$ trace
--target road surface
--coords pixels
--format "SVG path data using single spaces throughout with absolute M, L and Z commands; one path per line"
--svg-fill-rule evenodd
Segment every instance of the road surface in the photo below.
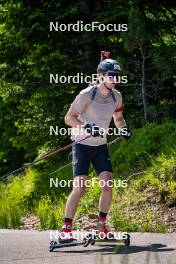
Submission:
M 0 229 L 0 264 L 57 264 L 55 263 L 64 264 L 137 264 L 176 264 L 176 234 L 135 233 L 131 233 L 131 246 L 128 248 L 124 248 L 123 244 L 115 245 L 110 245 L 107 243 L 99 244 L 85 248 L 81 246 L 57 249 L 53 252 L 49 252 L 48 247 L 50 239 L 50 235 L 49 231 L 40 231 L 12 230 Z

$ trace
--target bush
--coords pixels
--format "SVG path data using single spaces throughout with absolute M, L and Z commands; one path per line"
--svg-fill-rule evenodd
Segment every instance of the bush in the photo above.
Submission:
M 119 142 L 110 146 L 110 150 L 114 171 L 114 179 L 128 179 L 130 175 L 141 172 L 141 174 L 131 177 L 128 188 L 118 188 L 120 193 L 116 194 L 112 205 L 111 214 L 112 223 L 116 227 L 132 231 L 141 230 L 163 230 L 162 225 L 156 223 L 154 227 L 143 221 L 140 225 L 137 219 L 127 214 L 123 207 L 130 211 L 133 205 L 137 205 L 143 198 L 144 190 L 149 186 L 155 188 L 157 192 L 165 195 L 164 199 L 169 203 L 174 199 L 176 188 L 175 183 L 172 178 L 174 173 L 173 166 L 176 164 L 174 151 L 176 144 L 176 124 L 168 122 L 161 125 L 151 124 L 139 129 L 134 129 L 132 140 Z M 0 183 L 0 227 L 14 227 L 16 228 L 20 226 L 20 219 L 22 215 L 28 212 L 37 214 L 41 220 L 41 229 L 52 228 L 59 228 L 62 223 L 64 205 L 66 198 L 70 192 L 71 188 L 54 187 L 50 188 L 50 178 L 61 180 L 65 179 L 66 181 L 72 179 L 72 174 L 71 165 L 65 167 L 61 170 L 57 168 L 66 163 L 49 162 L 42 162 L 27 170 L 25 175 L 14 177 L 9 179 L 6 184 Z M 77 214 L 83 214 L 91 212 L 97 213 L 98 209 L 98 204 L 100 193 L 100 189 L 97 183 L 94 188 L 88 188 L 87 192 L 81 201 L 78 209 Z M 94 177 L 95 173 L 92 171 L 90 177 Z M 126 203 L 123 197 L 127 197 Z
M 114 170 L 114 174 L 122 177 L 134 172 L 135 171 L 143 170 L 149 166 L 151 166 L 153 158 L 158 155 L 163 153 L 170 156 L 176 147 L 176 124 L 169 122 L 167 122 L 161 125 L 151 124 L 147 125 L 142 128 L 138 129 L 134 129 L 132 139 L 129 141 L 116 142 L 118 143 L 111 145 L 110 150 L 112 158 Z

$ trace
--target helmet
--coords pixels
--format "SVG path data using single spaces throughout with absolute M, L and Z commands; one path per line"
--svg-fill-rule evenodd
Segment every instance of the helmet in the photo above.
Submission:
M 120 73 L 121 69 L 120 65 L 119 64 L 116 60 L 111 59 L 107 58 L 109 59 L 105 59 L 100 62 L 97 68 L 97 73 L 102 73 L 100 72 L 104 73 L 108 71 L 109 70 L 116 72 L 118 74 Z

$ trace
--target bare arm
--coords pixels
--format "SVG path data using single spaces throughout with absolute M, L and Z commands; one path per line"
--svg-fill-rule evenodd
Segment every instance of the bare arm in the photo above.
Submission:
M 117 128 L 121 128 L 127 125 L 126 124 L 126 123 L 123 116 L 123 100 L 121 94 L 119 96 L 119 105 L 118 109 L 114 112 L 113 117 L 115 125 Z
M 123 116 L 122 112 L 117 112 L 115 113 L 114 113 L 113 117 L 115 125 L 117 128 L 121 128 L 126 126 L 126 123 L 123 117 Z
M 66 122 L 64 123 L 72 127 L 81 127 L 79 126 L 83 125 L 83 121 L 82 123 L 78 118 L 78 117 L 80 113 L 75 110 L 73 106 L 71 106 L 66 115 L 64 121 Z
M 84 92 L 80 92 L 76 97 L 72 103 L 69 110 L 68 111 L 65 117 L 65 124 L 66 124 L 72 127 L 81 127 L 82 124 L 83 126 L 83 122 L 80 121 L 78 117 L 85 109 L 89 103 L 90 97 L 89 93 L 85 92 L 86 89 L 85 88 Z

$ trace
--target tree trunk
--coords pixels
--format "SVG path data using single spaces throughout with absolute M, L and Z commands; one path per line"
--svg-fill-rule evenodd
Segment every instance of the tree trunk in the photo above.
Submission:
M 100 57 L 100 54 L 97 54 L 96 49 L 97 51 L 97 46 L 96 48 L 97 42 L 97 37 L 95 32 L 92 32 L 90 35 L 90 32 L 83 32 L 82 34 L 82 38 L 84 45 L 84 51 L 85 65 L 88 71 L 91 72 L 95 72 L 96 69 L 95 58 L 96 55 Z M 82 14 L 84 18 L 84 23 L 91 23 L 95 20 L 93 18 L 95 13 L 98 13 L 102 11 L 103 5 L 101 0 L 89 0 L 85 1 L 82 1 L 78 4 L 80 4 L 81 15 Z
M 141 45 L 140 50 L 142 57 L 142 75 L 141 82 L 142 98 L 143 102 L 144 114 L 144 119 L 146 122 L 148 117 L 147 104 L 146 92 L 145 79 L 145 58 L 146 60 L 143 50 Z

